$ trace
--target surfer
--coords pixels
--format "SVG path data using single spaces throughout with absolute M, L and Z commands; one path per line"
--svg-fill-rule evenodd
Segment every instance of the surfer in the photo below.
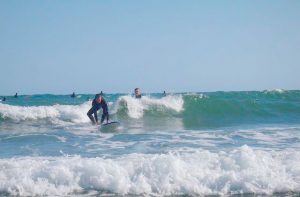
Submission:
M 16 94 L 15 92 L 14 98 L 17 98 L 18 96 L 17 92 Z
M 90 119 L 91 120 L 93 124 L 98 124 L 98 119 L 97 112 L 101 107 L 103 111 L 101 119 L 101 125 L 106 117 L 106 121 L 108 122 L 109 118 L 108 110 L 108 106 L 106 102 L 103 97 L 99 94 L 96 94 L 94 100 L 92 102 L 92 106 L 90 110 L 89 110 L 87 114 Z M 94 116 L 92 115 L 93 113 L 94 115 Z
M 75 98 L 76 96 L 74 91 L 71 95 L 72 98 Z
M 4 97 L 3 96 L 2 101 L 6 101 L 6 97 Z
M 164 97 L 167 96 L 166 91 L 163 91 L 163 95 Z
M 141 93 L 140 88 L 136 88 L 134 89 L 135 97 L 136 98 L 140 99 L 142 97 Z

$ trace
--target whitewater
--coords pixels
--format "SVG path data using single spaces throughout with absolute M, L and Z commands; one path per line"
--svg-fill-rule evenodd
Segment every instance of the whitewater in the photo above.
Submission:
M 174 195 L 261 195 L 298 196 L 300 191 L 300 90 L 275 90 L 261 91 L 183 93 L 169 94 L 165 96 L 159 93 L 146 94 L 139 100 L 128 94 L 105 94 L 105 98 L 108 103 L 111 119 L 119 121 L 121 125 L 115 132 L 104 132 L 99 126 L 92 126 L 86 114 L 91 105 L 92 94 L 80 94 L 75 98 L 65 95 L 40 94 L 36 95 L 22 95 L 17 98 L 6 96 L 6 101 L 0 102 L 0 195 L 35 196 L 55 196 L 78 195 L 82 196 L 117 195 L 169 196 Z

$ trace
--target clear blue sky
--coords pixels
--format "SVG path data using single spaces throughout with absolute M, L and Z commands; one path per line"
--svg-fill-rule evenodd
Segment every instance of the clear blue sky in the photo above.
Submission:
M 68 93 L 72 92 L 93 93 L 102 90 L 106 92 L 130 92 L 135 87 L 141 87 L 145 92 L 176 91 L 257 90 L 280 88 L 289 89 L 300 89 L 300 0 L 232 1 L 144 1 L 140 0 L 132 1 L 22 1 L 0 0 L 0 95 L 18 93 L 23 94 L 46 93 Z

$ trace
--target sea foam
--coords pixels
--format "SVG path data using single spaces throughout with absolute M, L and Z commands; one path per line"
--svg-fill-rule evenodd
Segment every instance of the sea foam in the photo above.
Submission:
M 34 120 L 43 119 L 47 119 L 53 122 L 62 121 L 77 123 L 81 123 L 88 122 L 89 120 L 86 114 L 90 106 L 90 102 L 87 102 L 80 105 L 61 105 L 57 104 L 52 106 L 16 106 L 5 104 L 0 104 L 0 114 L 2 118 L 6 119 L 10 119 L 16 121 Z
M 270 194 L 274 192 L 300 191 L 300 152 L 295 150 L 275 152 L 270 152 L 259 150 L 255 150 L 245 145 L 227 152 L 220 151 L 215 153 L 203 150 L 188 153 L 172 152 L 165 154 L 131 154 L 115 158 L 84 158 L 79 156 L 69 157 L 24 157 L 5 159 L 0 159 L 0 191 L 14 195 L 64 195 L 86 191 L 103 191 L 121 194 L 147 194 L 160 195 L 183 194 L 199 195 L 218 194 L 251 193 L 257 193 Z
M 143 117 L 145 111 L 147 111 L 153 109 L 153 108 L 158 111 L 162 111 L 166 109 L 168 110 L 172 110 L 176 112 L 180 112 L 184 109 L 183 108 L 184 101 L 181 95 L 168 95 L 168 96 L 160 98 L 151 98 L 147 96 L 143 96 L 141 99 L 137 99 L 133 97 L 129 96 L 121 96 L 116 103 L 115 107 L 114 108 L 114 112 L 117 112 L 120 108 L 122 106 L 126 108 L 129 117 L 138 119 Z
M 45 119 L 49 120 L 54 123 L 63 122 L 79 123 L 83 123 L 90 122 L 86 114 L 91 106 L 91 102 L 89 101 L 79 105 L 60 105 L 58 104 L 50 106 L 17 106 L 5 104 L 0 103 L 0 116 L 5 119 L 10 119 L 16 121 L 37 120 L 41 119 Z M 134 118 L 142 118 L 145 111 L 150 109 L 161 110 L 171 110 L 177 112 L 182 111 L 184 102 L 181 95 L 176 96 L 171 95 L 161 98 L 152 98 L 145 96 L 141 99 L 136 99 L 130 96 L 121 96 L 115 103 L 109 102 L 110 113 L 113 114 L 117 113 L 120 107 L 122 106 L 126 108 L 129 117 Z

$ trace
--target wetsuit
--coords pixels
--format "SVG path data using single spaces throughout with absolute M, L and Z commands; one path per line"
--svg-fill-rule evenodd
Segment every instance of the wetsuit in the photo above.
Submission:
M 143 97 L 142 96 L 141 94 L 139 95 L 135 95 L 135 98 L 139 99 Z
M 98 102 L 94 99 L 92 103 L 92 107 L 88 112 L 87 114 L 90 119 L 94 124 L 98 122 L 97 110 L 98 111 L 101 107 L 103 111 L 103 113 L 101 119 L 101 125 L 106 117 L 107 122 L 109 120 L 108 107 L 106 102 L 103 98 L 101 101 L 101 103 L 96 103 Z M 93 116 L 92 114 L 94 114 L 94 118 Z

